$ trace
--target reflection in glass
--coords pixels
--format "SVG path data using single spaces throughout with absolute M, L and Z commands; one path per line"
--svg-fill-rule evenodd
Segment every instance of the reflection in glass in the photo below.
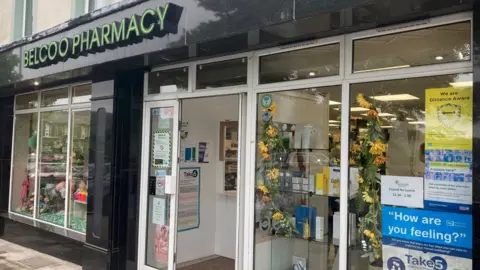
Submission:
M 72 103 L 81 103 L 90 102 L 91 95 L 92 91 L 92 85 L 90 84 L 84 84 L 86 85 L 82 85 L 74 86 L 72 92 L 73 90 L 72 97 Z
M 68 88 L 62 88 L 60 89 L 52 90 L 41 92 L 41 107 L 46 107 L 62 105 L 67 105 L 68 103 Z
M 40 115 L 40 153 L 38 166 L 39 170 L 38 197 L 38 218 L 57 225 L 64 226 L 65 206 L 65 196 L 69 194 L 66 185 L 67 145 L 68 123 L 68 111 L 55 111 L 53 112 L 42 112 Z
M 28 216 L 33 216 L 34 206 L 34 193 L 36 172 L 35 168 L 37 152 L 37 137 L 38 113 L 30 113 L 28 114 L 19 114 L 15 116 L 14 141 L 13 170 L 12 174 L 11 199 L 11 211 Z
M 32 94 L 18 95 L 16 96 L 15 101 L 15 110 L 20 110 L 37 108 L 38 106 L 38 93 L 30 93 Z
M 290 269 L 294 266 L 298 269 L 338 269 L 339 222 L 340 170 L 340 111 L 336 110 L 341 100 L 341 86 L 313 88 L 259 95 L 257 139 L 258 150 L 256 162 L 255 235 L 256 242 L 255 253 L 255 269 L 271 269 L 275 270 Z
M 452 24 L 412 31 L 357 40 L 353 44 L 354 55 L 353 66 L 353 72 L 359 72 L 392 69 L 443 63 L 447 63 L 463 61 L 469 61 L 471 58 L 471 26 L 470 22 L 462 22 L 460 23 Z
M 90 126 L 90 110 L 84 111 L 72 111 L 72 129 L 70 139 L 70 186 L 68 199 L 70 199 L 69 206 L 69 217 L 68 226 L 72 229 L 84 233 L 86 232 L 87 202 L 88 164 Z
M 354 200 L 350 200 L 349 211 L 357 216 L 357 221 L 349 220 L 349 238 L 359 237 L 359 241 L 349 246 L 349 262 L 351 269 L 367 269 L 371 266 L 383 267 L 386 262 L 382 260 L 382 248 L 385 248 L 382 236 L 386 234 L 382 229 L 382 208 L 389 204 L 400 210 L 408 208 L 428 208 L 427 202 L 432 195 L 441 191 L 436 188 L 434 192 L 428 188 L 433 181 L 445 181 L 446 186 L 456 182 L 471 183 L 472 177 L 468 170 L 460 175 L 450 173 L 442 174 L 442 178 L 436 179 L 437 174 L 430 172 L 430 162 L 459 162 L 471 166 L 472 160 L 471 151 L 462 150 L 457 147 L 462 141 L 471 145 L 472 133 L 472 121 L 456 121 L 450 112 L 453 107 L 451 103 L 443 115 L 437 99 L 453 97 L 459 93 L 468 98 L 452 102 L 461 108 L 460 120 L 472 115 L 472 74 L 456 74 L 408 79 L 351 84 L 351 109 L 355 107 L 365 107 L 377 109 L 363 111 L 351 110 L 350 131 L 350 175 L 355 168 L 359 172 L 354 175 L 356 181 L 350 182 L 349 193 L 356 195 Z M 390 178 L 385 176 L 395 176 L 396 182 L 405 177 L 412 177 L 424 186 L 424 192 L 420 192 L 420 197 L 405 197 L 404 193 L 396 193 L 381 192 L 383 187 Z M 455 203 L 462 203 L 462 200 L 471 200 L 471 190 L 451 201 Z M 453 125 L 455 132 L 445 137 L 445 125 Z M 392 205 L 392 196 L 403 196 Z M 422 205 L 410 205 L 414 201 L 419 201 Z M 454 134 L 463 134 L 454 139 Z M 442 127 L 437 126 L 440 120 Z M 432 134 L 437 134 L 433 140 Z
M 168 251 L 170 228 L 169 229 L 170 211 L 170 203 L 171 195 L 165 193 L 165 176 L 172 176 L 171 161 L 171 156 L 166 157 L 164 149 L 162 145 L 168 144 L 168 153 L 172 153 L 172 142 L 174 115 L 174 107 L 166 107 L 164 108 L 155 108 L 151 109 L 151 116 L 149 142 L 151 151 L 150 156 L 149 172 L 148 177 L 149 184 L 148 197 L 148 208 L 147 213 L 155 213 L 155 215 L 148 214 L 147 223 L 146 254 L 145 263 L 149 266 L 159 269 L 168 269 Z M 157 181 L 160 181 L 162 187 L 156 188 Z
M 188 67 L 182 67 L 184 68 L 172 69 L 170 70 L 156 71 L 149 73 L 148 80 L 148 94 L 165 93 L 184 92 L 188 90 Z
M 333 44 L 331 45 L 321 46 L 264 56 L 260 57 L 260 65 L 259 84 L 298 80 L 313 78 L 337 75 L 339 74 L 340 58 L 340 44 Z
M 230 86 L 245 85 L 247 84 L 247 58 L 239 58 L 241 59 L 236 59 L 212 63 L 198 65 L 197 68 L 196 89 L 202 89 L 224 87 Z

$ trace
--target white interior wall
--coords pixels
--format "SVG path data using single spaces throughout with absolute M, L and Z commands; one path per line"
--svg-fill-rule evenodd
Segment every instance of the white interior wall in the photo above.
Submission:
M 225 96 L 221 97 L 214 97 L 182 100 L 182 122 L 188 122 L 187 130 L 189 134 L 187 138 L 180 142 L 184 145 L 197 144 L 201 142 L 209 142 L 208 148 L 210 163 L 180 163 L 180 167 L 201 167 L 200 190 L 200 224 L 199 228 L 178 233 L 177 251 L 178 261 L 180 263 L 212 255 L 219 255 L 230 258 L 235 259 L 236 211 L 236 196 L 228 196 L 221 193 L 223 189 L 223 176 L 224 164 L 219 159 L 220 122 L 225 120 L 238 121 L 238 96 Z

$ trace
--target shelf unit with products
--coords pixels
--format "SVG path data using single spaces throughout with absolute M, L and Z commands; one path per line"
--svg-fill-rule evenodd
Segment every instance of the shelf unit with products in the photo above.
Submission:
M 223 192 L 227 195 L 231 195 L 236 194 L 237 187 L 238 159 L 238 121 L 221 121 L 220 124 L 220 135 L 219 160 L 224 162 L 223 169 L 224 167 L 223 176 Z

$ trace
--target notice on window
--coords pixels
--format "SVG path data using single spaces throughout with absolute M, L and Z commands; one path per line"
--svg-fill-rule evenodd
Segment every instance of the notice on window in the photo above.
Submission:
M 400 206 L 410 207 L 415 208 L 424 208 L 424 202 L 423 197 L 424 193 L 423 188 L 423 177 L 412 177 L 394 176 L 390 176 L 382 175 L 381 178 L 381 203 L 385 205 Z
M 179 179 L 179 191 L 178 214 L 178 231 L 184 231 L 194 229 L 199 227 L 200 219 L 200 168 L 196 167 L 197 168 L 180 168 Z
M 153 133 L 152 150 L 152 165 L 155 167 L 168 168 L 170 167 L 171 151 L 171 136 L 169 131 L 157 131 Z
M 425 192 L 424 203 L 426 209 L 454 212 L 470 213 L 472 201 L 472 87 L 465 88 L 426 89 L 425 134 L 425 173 L 424 177 L 425 185 Z
M 412 269 L 472 269 L 472 263 L 471 259 L 472 255 L 472 219 L 471 215 L 414 209 L 390 207 L 384 205 L 382 208 L 383 257 L 384 269 L 399 269 L 403 270 Z
M 156 196 L 160 196 L 165 195 L 165 191 L 166 175 L 166 171 L 164 170 L 157 170 L 155 171 L 156 181 L 155 194 Z
M 163 198 L 153 198 L 152 218 L 152 223 L 160 225 L 165 225 L 165 213 L 166 215 L 165 199 Z

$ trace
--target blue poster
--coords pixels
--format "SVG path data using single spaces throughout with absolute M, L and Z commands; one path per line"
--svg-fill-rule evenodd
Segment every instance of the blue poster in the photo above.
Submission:
M 460 269 L 464 270 L 468 269 L 472 269 L 472 215 L 441 212 L 404 208 L 398 208 L 387 206 L 382 206 L 382 221 L 384 269 L 406 270 L 411 269 L 448 270 Z

